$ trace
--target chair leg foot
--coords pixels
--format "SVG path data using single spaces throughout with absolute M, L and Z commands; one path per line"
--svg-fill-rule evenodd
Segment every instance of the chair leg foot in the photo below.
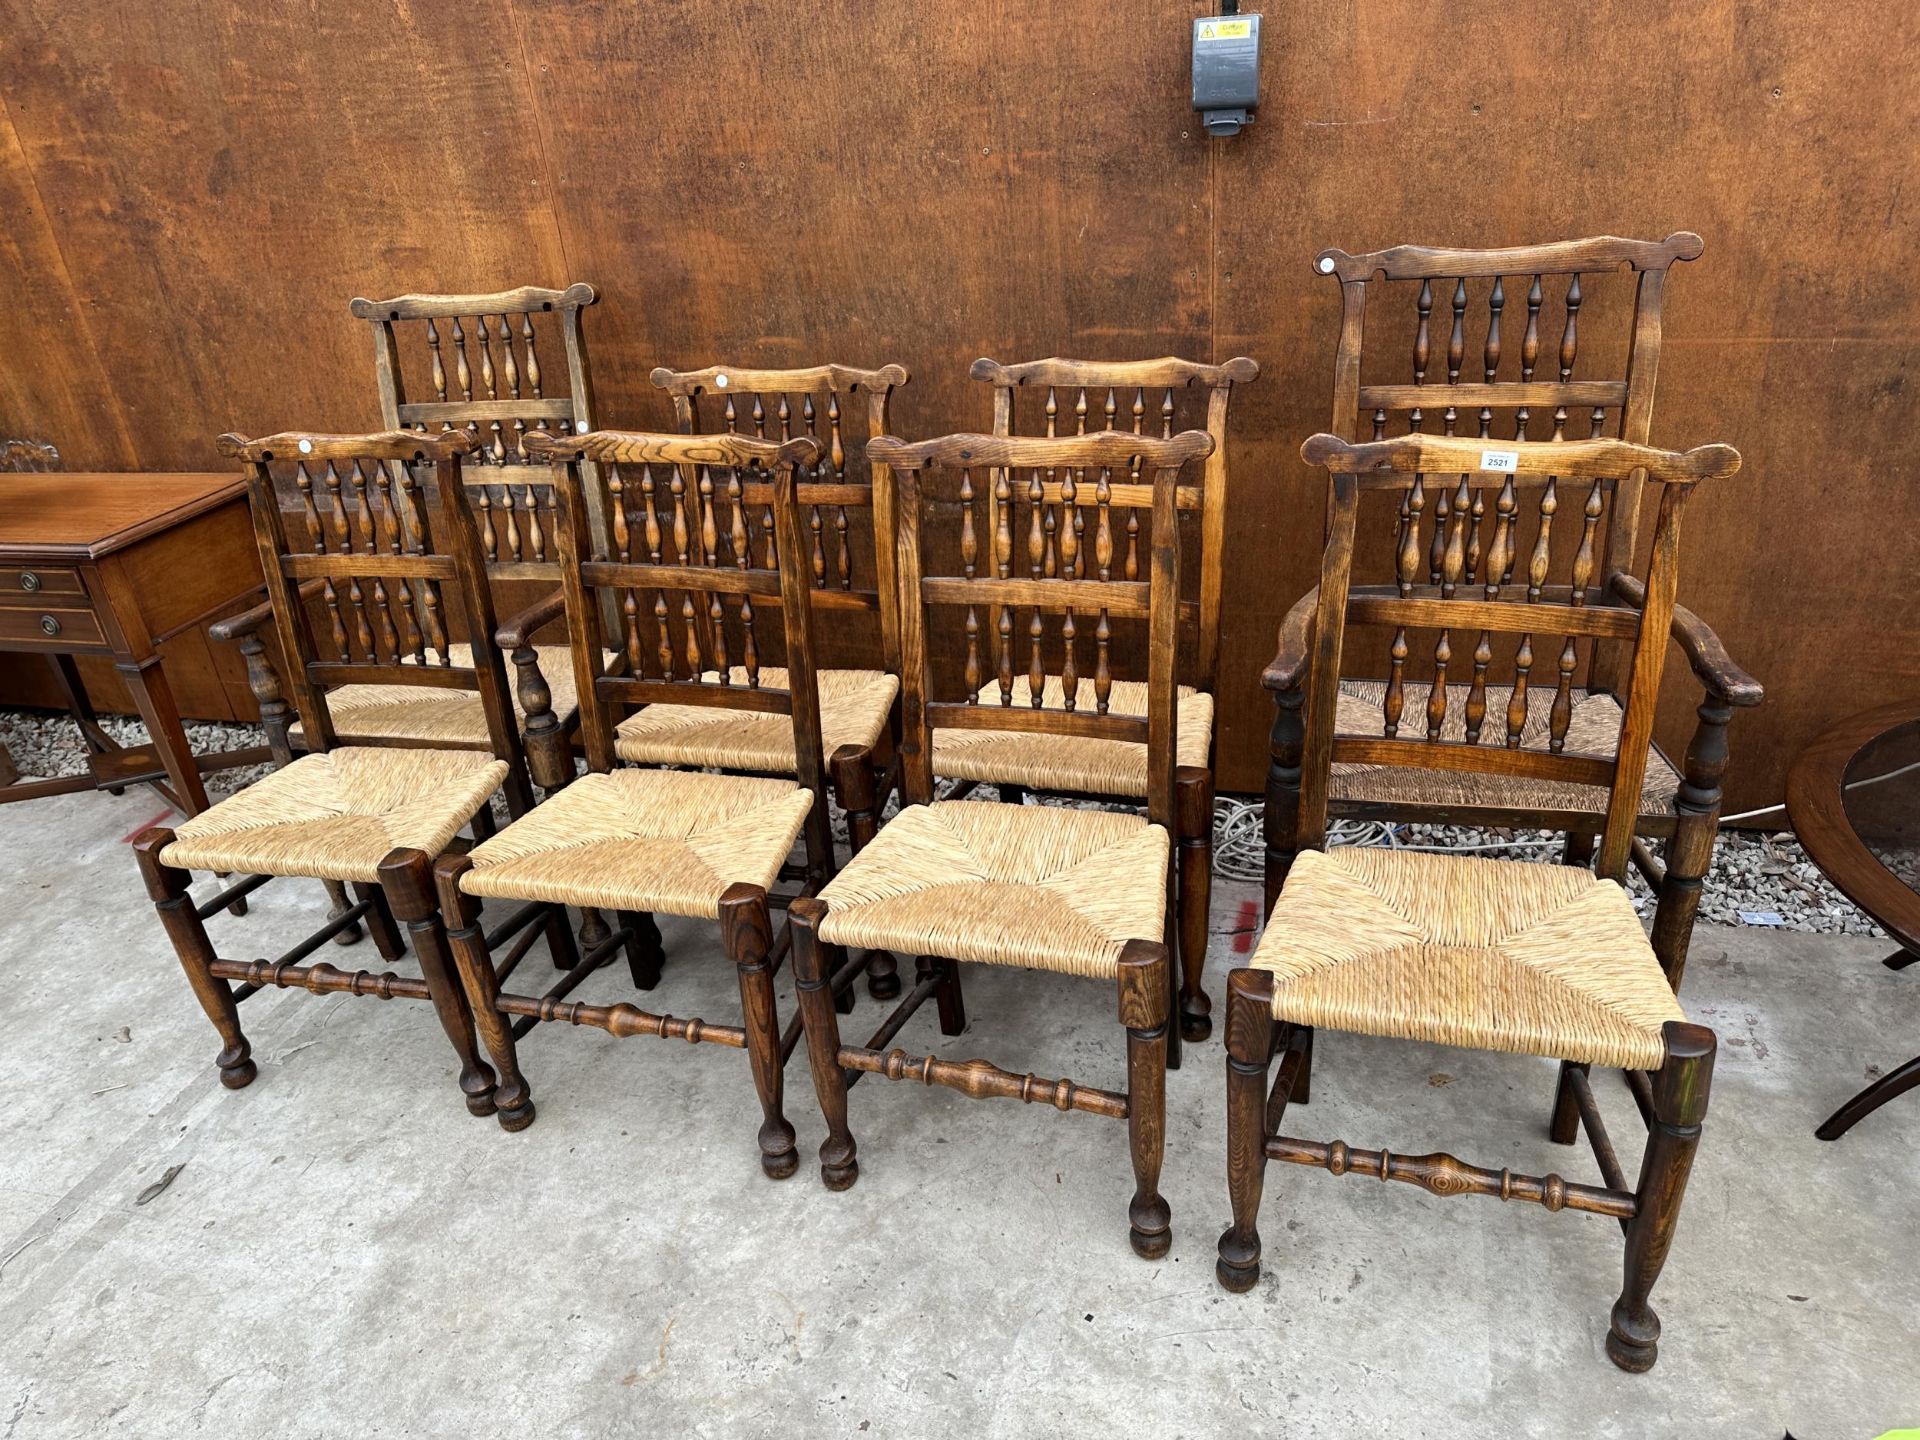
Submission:
M 228 1089 L 237 1090 L 245 1088 L 257 1078 L 257 1065 L 251 1058 L 243 1057 L 230 1064 L 224 1051 L 218 1063 L 221 1084 Z
M 1231 1228 L 1222 1235 L 1219 1255 L 1216 1261 L 1216 1279 L 1223 1289 L 1233 1293 L 1246 1293 L 1254 1288 L 1260 1277 L 1257 1238 L 1253 1248 L 1253 1260 L 1245 1262 L 1228 1259 L 1228 1247 L 1236 1232 Z
M 1127 1034 L 1128 1124 L 1130 1153 L 1136 1184 L 1129 1206 L 1129 1240 L 1136 1254 L 1149 1261 L 1163 1258 L 1171 1248 L 1171 1210 L 1159 1187 L 1164 1154 L 1166 1073 L 1169 1065 L 1171 959 L 1164 944 L 1136 940 L 1127 942 L 1119 958 L 1119 1009 Z
M 884 1001 L 898 998 L 902 991 L 902 984 L 898 974 L 896 957 L 887 952 L 877 951 L 871 953 L 866 969 L 867 987 L 870 997 L 877 1001 Z
M 497 1109 L 496 1118 L 501 1129 L 509 1133 L 516 1133 L 525 1129 L 532 1125 L 536 1116 L 536 1108 L 530 1096 L 513 1107 Z

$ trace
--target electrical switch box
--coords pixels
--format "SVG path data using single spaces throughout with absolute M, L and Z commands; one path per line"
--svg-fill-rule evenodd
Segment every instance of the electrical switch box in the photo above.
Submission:
M 1238 14 L 1232 10 L 1217 16 L 1196 18 L 1193 22 L 1192 69 L 1192 106 L 1201 113 L 1203 124 L 1210 135 L 1229 137 L 1251 122 L 1259 97 L 1259 49 L 1261 18 L 1259 14 Z

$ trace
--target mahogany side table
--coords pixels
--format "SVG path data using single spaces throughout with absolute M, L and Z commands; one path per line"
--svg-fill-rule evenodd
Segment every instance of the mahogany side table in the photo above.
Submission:
M 0 804 L 86 789 L 150 784 L 188 817 L 208 808 L 202 773 L 271 759 L 267 746 L 194 756 L 158 653 L 161 643 L 257 597 L 261 587 L 258 554 L 242 477 L 235 474 L 53 473 L 0 475 L 0 650 L 46 655 L 90 750 L 87 774 L 0 786 Z M 110 655 L 151 735 L 147 745 L 121 747 L 97 722 L 72 656 Z

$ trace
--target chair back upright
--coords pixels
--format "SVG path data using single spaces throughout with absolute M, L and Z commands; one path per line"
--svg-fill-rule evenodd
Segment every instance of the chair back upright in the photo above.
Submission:
M 896 571 L 900 588 L 905 799 L 924 804 L 933 799 L 932 738 L 937 728 L 1012 730 L 1143 743 L 1148 747 L 1148 811 L 1153 822 L 1172 827 L 1179 574 L 1178 510 L 1200 507 L 1200 485 L 1181 482 L 1184 468 L 1212 452 L 1213 440 L 1202 430 L 1161 438 L 1114 432 L 1052 438 L 956 434 L 916 443 L 881 436 L 869 448 L 894 495 Z M 1147 715 L 1113 714 L 1109 704 L 1115 620 L 1146 630 Z M 958 512 L 959 574 L 926 574 L 928 516 L 935 509 Z M 1123 553 L 1129 520 L 1144 516 L 1145 579 L 1127 568 Z M 1084 513 L 1085 525 L 1064 524 L 1053 534 L 1055 568 L 1048 574 L 1046 516 Z M 1040 708 L 1048 675 L 1062 678 L 1066 708 Z M 953 677 L 935 647 L 935 635 L 964 655 L 961 676 Z M 1014 676 L 1023 669 L 1030 683 L 1031 705 L 1013 705 Z M 1091 709 L 1077 703 L 1084 667 L 1095 698 Z M 979 698 L 990 678 L 998 681 L 999 704 Z M 964 683 L 960 699 L 941 699 L 955 677 Z
M 1306 441 L 1302 457 L 1330 472 L 1332 497 L 1308 675 L 1298 834 L 1302 849 L 1324 845 L 1331 769 L 1335 762 L 1493 773 L 1605 787 L 1610 791 L 1595 871 L 1624 883 L 1650 744 L 1675 595 L 1681 514 L 1695 484 L 1736 473 L 1740 454 L 1727 445 L 1707 445 L 1680 455 L 1607 438 L 1563 441 L 1490 441 L 1417 434 L 1358 444 L 1324 433 Z M 1635 473 L 1660 490 L 1642 608 L 1608 605 L 1596 572 L 1596 532 L 1605 502 Z M 1612 756 L 1566 752 L 1580 641 L 1619 641 L 1631 658 L 1616 751 Z M 1382 735 L 1337 734 L 1342 653 L 1348 624 L 1385 627 L 1393 632 Z M 1394 584 L 1353 585 L 1356 518 L 1363 491 L 1395 491 L 1411 521 L 1400 536 Z M 1482 742 L 1495 635 L 1508 647 L 1513 680 L 1498 745 Z M 1473 644 L 1463 740 L 1446 739 L 1455 635 Z M 1406 714 L 1407 668 L 1413 631 L 1436 632 L 1425 706 Z M 1535 686 L 1536 643 L 1550 690 L 1547 749 L 1522 748 Z M 1469 517 L 1485 510 L 1488 535 L 1478 574 L 1467 569 Z M 1551 585 L 1556 534 L 1573 545 L 1570 585 Z M 1431 512 L 1441 564 L 1437 578 L 1427 575 L 1421 517 Z M 1455 501 L 1445 514 L 1435 502 L 1441 493 Z M 1564 505 L 1570 523 L 1554 524 Z

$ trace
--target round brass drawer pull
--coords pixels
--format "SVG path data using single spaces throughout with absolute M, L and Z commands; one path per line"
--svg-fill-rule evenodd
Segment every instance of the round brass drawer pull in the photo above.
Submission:
M 41 587 L 42 583 L 38 575 L 30 571 L 25 571 L 20 574 L 19 582 L 21 589 L 30 592 L 38 591 Z
M 57 636 L 61 630 L 61 623 L 57 618 L 51 615 L 43 615 L 40 619 L 40 627 L 47 636 Z

